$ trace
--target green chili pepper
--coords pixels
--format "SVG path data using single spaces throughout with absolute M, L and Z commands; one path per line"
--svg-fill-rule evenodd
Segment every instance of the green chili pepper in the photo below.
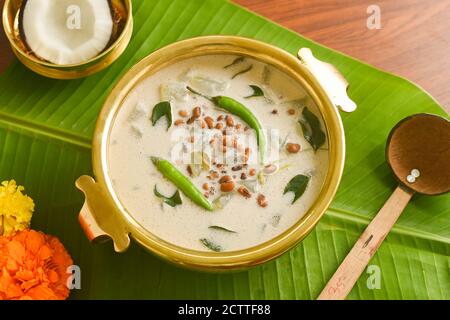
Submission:
M 161 158 L 155 157 L 151 157 L 152 162 L 165 178 L 172 182 L 182 193 L 193 201 L 193 202 L 209 211 L 213 211 L 213 206 L 206 198 L 198 188 L 191 182 L 189 178 L 184 175 L 174 166 L 168 161 Z
M 259 147 L 260 155 L 260 162 L 263 164 L 266 145 L 265 137 L 262 126 L 256 116 L 245 106 L 232 98 L 224 96 L 220 96 L 210 97 L 202 94 L 194 90 L 188 86 L 187 89 L 193 93 L 197 95 L 201 96 L 209 100 L 219 107 L 237 116 L 247 123 L 251 128 L 255 130 L 257 137 L 257 143 Z

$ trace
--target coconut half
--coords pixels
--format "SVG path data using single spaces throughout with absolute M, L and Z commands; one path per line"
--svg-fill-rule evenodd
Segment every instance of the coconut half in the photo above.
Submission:
M 24 0 L 20 16 L 21 34 L 25 43 L 33 53 L 40 58 L 59 65 L 78 64 L 86 61 L 96 56 L 104 50 L 110 41 L 113 31 L 113 20 L 111 10 L 111 4 L 109 0 Z

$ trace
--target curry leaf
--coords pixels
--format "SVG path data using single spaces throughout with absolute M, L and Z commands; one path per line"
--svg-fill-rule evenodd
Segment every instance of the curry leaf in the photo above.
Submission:
M 289 192 L 293 192 L 294 194 L 294 198 L 292 202 L 292 204 L 296 202 L 303 194 L 305 191 L 311 177 L 303 175 L 300 174 L 291 179 L 285 188 L 283 194 L 285 194 Z
M 255 85 L 249 85 L 253 91 L 254 92 L 250 95 L 245 97 L 246 99 L 254 97 L 259 97 L 263 96 L 264 98 L 264 93 L 262 89 L 259 87 Z
M 172 124 L 172 118 L 171 107 L 170 102 L 166 101 L 164 101 L 155 105 L 153 109 L 151 118 L 152 124 L 153 125 L 155 125 L 160 118 L 164 116 L 166 116 L 167 117 L 168 125 L 167 129 L 169 129 Z
M 326 134 L 322 131 L 320 122 L 316 115 L 310 111 L 306 106 L 302 111 L 303 119 L 298 121 L 301 125 L 304 137 L 316 152 L 325 142 L 326 138 Z
M 242 57 L 237 57 L 237 58 L 233 60 L 234 61 L 224 67 L 224 69 L 227 69 L 234 66 L 239 64 L 245 61 L 245 57 L 244 57 L 240 56 Z
M 173 207 L 177 206 L 182 204 L 181 196 L 179 190 L 176 191 L 171 197 L 167 197 L 161 194 L 157 189 L 156 185 L 155 184 L 154 190 L 154 194 L 159 198 L 163 199 L 163 202 Z
M 218 252 L 222 251 L 222 247 L 219 245 L 205 238 L 203 238 L 199 240 L 204 246 L 213 251 Z
M 240 71 L 233 75 L 231 79 L 233 79 L 240 75 L 244 74 L 250 71 L 251 69 L 252 71 L 253 66 L 252 64 L 250 65 L 244 69 Z
M 222 231 L 230 233 L 238 233 L 235 231 L 231 230 L 224 227 L 219 226 L 215 225 L 209 226 L 210 229 L 219 230 L 217 231 Z

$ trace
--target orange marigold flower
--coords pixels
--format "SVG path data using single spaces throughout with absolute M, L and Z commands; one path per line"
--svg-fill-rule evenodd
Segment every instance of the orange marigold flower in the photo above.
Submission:
M 70 275 L 66 269 L 73 264 L 72 259 L 60 241 L 55 237 L 34 230 L 26 229 L 10 237 L 0 236 L 0 300 L 5 299 L 61 300 L 66 299 L 69 295 L 70 291 L 67 285 L 67 281 Z

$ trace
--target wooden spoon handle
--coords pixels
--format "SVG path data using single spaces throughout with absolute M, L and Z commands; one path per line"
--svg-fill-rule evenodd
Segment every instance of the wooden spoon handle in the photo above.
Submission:
M 391 229 L 410 200 L 414 192 L 399 185 L 375 217 L 365 230 L 326 286 L 319 296 L 317 300 L 341 300 L 345 299 L 375 253 Z

